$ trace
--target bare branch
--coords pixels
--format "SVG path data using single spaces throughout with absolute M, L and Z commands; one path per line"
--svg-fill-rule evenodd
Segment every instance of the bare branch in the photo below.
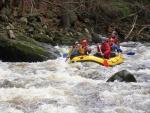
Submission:
M 138 35 L 146 28 L 149 26 L 144 26 L 138 33 Z
M 136 15 L 135 19 L 134 17 L 134 22 L 131 29 L 129 33 L 126 37 L 125 39 L 127 39 L 129 35 L 130 35 L 133 30 L 135 26 L 138 15 Z
M 126 18 L 131 17 L 136 15 L 142 11 L 144 10 L 142 9 L 145 9 L 149 7 L 150 7 L 150 5 L 146 5 L 148 6 L 142 6 L 142 8 L 138 11 L 129 15 L 126 16 L 122 18 L 119 19 L 122 20 Z

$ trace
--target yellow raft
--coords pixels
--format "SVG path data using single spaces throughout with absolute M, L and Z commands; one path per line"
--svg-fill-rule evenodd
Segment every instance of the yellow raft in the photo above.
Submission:
M 72 64 L 74 62 L 85 62 L 89 61 L 98 63 L 103 65 L 104 63 L 104 59 L 100 57 L 98 57 L 91 55 L 85 55 L 83 56 L 77 56 L 75 57 L 71 60 Z M 106 59 L 109 65 L 109 66 L 113 66 L 121 63 L 124 62 L 124 58 L 120 55 L 119 54 L 115 57 L 113 57 L 109 59 Z

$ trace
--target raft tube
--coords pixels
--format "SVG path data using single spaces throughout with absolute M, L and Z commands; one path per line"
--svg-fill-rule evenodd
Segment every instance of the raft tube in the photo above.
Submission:
M 100 57 L 98 57 L 91 55 L 85 55 L 83 56 L 78 56 L 74 57 L 71 61 L 72 63 L 77 62 L 86 62 L 91 61 L 89 62 L 94 62 L 98 63 L 102 65 L 104 64 L 104 59 Z M 109 59 L 106 59 L 109 65 L 110 66 L 114 66 L 123 62 L 124 62 L 124 58 L 120 55 L 118 55 Z

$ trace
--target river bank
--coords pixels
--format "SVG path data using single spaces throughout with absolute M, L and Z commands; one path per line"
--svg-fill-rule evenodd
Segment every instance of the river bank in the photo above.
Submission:
M 0 49 L 4 54 L 0 56 L 0 59 L 7 61 L 9 61 L 13 58 L 15 59 L 11 61 L 25 61 L 29 62 L 42 61 L 49 59 L 54 59 L 58 58 L 61 54 L 52 46 L 61 45 L 72 45 L 75 41 L 79 41 L 79 42 L 83 39 L 88 39 L 89 44 L 93 44 L 99 41 L 101 36 L 109 37 L 112 31 L 117 31 L 117 37 L 121 42 L 128 41 L 150 42 L 150 36 L 149 15 L 146 13 L 149 6 L 146 5 L 144 9 L 138 12 L 139 6 L 133 3 L 124 1 L 121 3 L 118 1 L 108 1 L 108 3 L 104 1 L 99 2 L 98 0 L 85 2 L 84 0 L 79 2 L 69 2 L 58 0 L 51 1 L 39 0 L 31 7 L 31 3 L 30 0 L 22 1 L 15 1 L 10 1 L 12 2 L 2 1 L 0 8 L 0 27 L 1 29 L 0 34 L 0 38 L 1 44 Z M 134 10 L 133 6 L 138 9 Z M 142 18 L 144 14 L 147 15 L 143 18 Z M 76 7 L 78 3 L 80 7 Z M 142 5 L 142 3 L 139 2 L 139 5 Z M 146 0 L 143 4 L 146 4 Z M 107 7 L 110 7 L 109 11 Z

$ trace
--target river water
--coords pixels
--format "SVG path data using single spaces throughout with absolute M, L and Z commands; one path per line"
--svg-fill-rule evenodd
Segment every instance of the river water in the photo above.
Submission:
M 125 60 L 122 64 L 107 68 L 96 63 L 91 62 L 77 63 L 68 64 L 65 59 L 61 57 L 55 60 L 50 60 L 42 62 L 30 63 L 26 63 L 24 62 L 18 63 L 0 62 L 0 113 L 150 113 L 150 43 L 129 42 L 121 43 L 121 49 L 125 51 L 134 51 L 136 54 L 133 56 L 122 54 Z M 128 83 L 115 81 L 116 82 L 106 82 L 108 78 L 112 76 L 115 73 L 122 70 L 126 70 L 133 74 L 137 81 L 136 83 L 132 82 Z M 56 48 L 63 53 L 68 52 L 68 47 L 57 47 Z M 92 46 L 92 49 L 95 49 L 95 46 Z

